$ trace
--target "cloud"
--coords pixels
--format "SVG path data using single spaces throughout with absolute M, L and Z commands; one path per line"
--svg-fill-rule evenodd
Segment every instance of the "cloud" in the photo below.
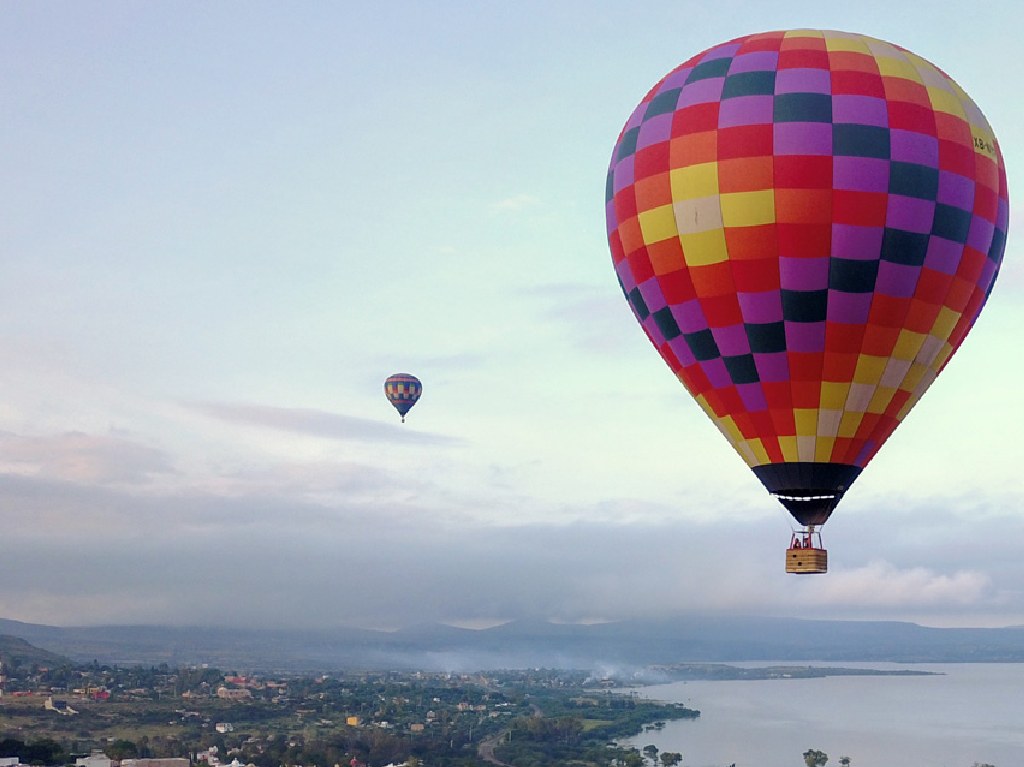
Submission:
M 203 464 L 204 471 L 172 471 L 167 456 L 119 434 L 100 438 L 73 432 L 44 439 L 0 435 L 0 506 L 6 510 L 0 553 L 11 575 L 0 584 L 0 613 L 12 618 L 52 623 L 129 622 L 272 624 L 394 626 L 427 621 L 477 622 L 514 619 L 621 620 L 702 611 L 822 618 L 919 620 L 930 625 L 1024 622 L 1024 597 L 1014 586 L 1024 575 L 1017 544 L 1024 526 L 1011 512 L 1018 505 L 1012 495 L 988 503 L 960 497 L 909 499 L 859 493 L 827 526 L 832 571 L 823 577 L 793 578 L 781 567 L 791 523 L 780 507 L 744 486 L 680 484 L 683 494 L 671 503 L 648 496 L 557 503 L 503 463 L 475 468 L 420 447 L 392 466 L 373 459 L 375 448 L 359 444 L 351 458 L 329 460 L 314 450 L 312 460 L 251 458 Z M 220 421 L 304 432 L 312 418 L 314 436 L 338 425 L 318 411 L 205 404 Z M 1000 536 L 964 535 L 980 529 L 1000 530 Z M 554 477 L 561 488 L 572 480 Z M 383 455 L 395 450 L 384 440 Z
M 992 584 L 989 576 L 978 571 L 958 570 L 946 575 L 924 567 L 901 569 L 888 562 L 874 561 L 863 566 L 846 570 L 837 568 L 828 579 L 818 595 L 836 604 L 850 607 L 899 608 L 910 606 L 917 608 L 954 605 L 967 606 L 975 604 L 991 595 Z
M 370 494 L 379 497 L 397 480 L 394 475 L 376 467 L 354 462 L 321 462 L 279 463 L 243 468 L 219 474 L 217 486 L 220 494 L 229 494 L 234 496 L 271 494 L 282 497 L 307 497 L 344 493 L 349 498 L 361 494 Z
M 609 280 L 600 287 L 578 283 L 552 283 L 521 290 L 521 294 L 544 304 L 543 317 L 545 322 L 559 326 L 568 332 L 570 342 L 577 348 L 591 354 L 596 353 L 606 359 L 608 354 L 628 355 L 639 349 L 645 352 L 646 341 L 621 293 L 615 286 L 614 274 L 609 261 L 607 272 Z
M 238 405 L 223 403 L 208 402 L 204 403 L 186 403 L 184 407 L 205 416 L 229 423 L 273 429 L 326 439 L 429 444 L 450 446 L 462 444 L 461 440 L 444 435 L 417 431 L 394 424 L 306 408 L 290 408 L 256 405 Z
M 511 196 L 493 203 L 490 207 L 492 211 L 501 212 L 517 212 L 540 205 L 540 199 L 530 194 L 523 193 Z
M 602 291 L 562 302 L 550 310 L 549 316 L 570 328 L 575 345 L 585 351 L 602 355 L 614 354 L 619 355 L 630 354 L 639 348 L 654 354 L 653 349 L 644 349 L 648 344 L 641 329 L 637 325 L 625 302 L 616 291 L 606 292 Z
M 95 436 L 76 431 L 52 436 L 20 436 L 8 433 L 0 434 L 0 471 L 10 473 L 85 484 L 140 483 L 148 481 L 155 474 L 165 474 L 173 471 L 170 460 L 164 452 L 118 436 Z
M 404 479 L 394 476 L 363 476 L 356 466 L 328 481 L 326 476 L 312 486 L 301 483 L 294 474 L 287 478 L 295 483 L 289 486 L 278 471 L 267 470 L 262 481 L 249 483 L 239 477 L 228 477 L 226 484 L 211 489 L 180 487 L 163 492 L 138 492 L 136 488 L 88 486 L 43 479 L 0 475 L 0 504 L 5 510 L 5 534 L 0 545 L 35 558 L 43 550 L 49 550 L 55 561 L 76 551 L 105 553 L 101 559 L 115 558 L 127 562 L 147 560 L 153 547 L 170 559 L 186 556 L 188 551 L 206 546 L 231 551 L 236 545 L 254 551 L 276 548 L 289 540 L 301 540 L 316 544 L 326 532 L 346 540 L 352 533 L 383 524 L 385 530 L 399 520 L 425 513 L 416 502 L 414 492 L 402 492 Z M 89 572 L 91 579 L 104 578 L 99 572 Z M 78 577 L 85 584 L 90 578 Z
M 228 617 L 241 625 L 352 625 L 393 627 L 427 621 L 490 621 L 514 619 L 619 620 L 702 611 L 827 618 L 905 619 L 908 613 L 925 616 L 955 608 L 966 614 L 1024 615 L 1024 604 L 1001 584 L 1019 580 L 1021 567 L 1012 548 L 991 555 L 1006 562 L 990 575 L 955 562 L 900 567 L 878 559 L 868 533 L 849 532 L 834 539 L 837 563 L 829 575 L 800 580 L 783 572 L 782 555 L 789 529 L 775 517 L 663 522 L 584 520 L 570 524 L 532 523 L 514 525 L 514 511 L 498 519 L 475 519 L 436 507 L 423 492 L 395 493 L 401 481 L 385 476 L 361 478 L 355 465 L 331 482 L 328 465 L 282 469 L 261 485 L 240 479 L 231 498 L 196 491 L 143 499 L 127 492 L 8 477 L 0 483 L 0 503 L 11 512 L 0 550 L 12 576 L 0 585 L 0 609 L 10 618 L 54 623 L 149 622 L 216 624 Z M 887 552 L 899 562 L 902 549 Z M 31 563 L 47 561 L 43 573 Z

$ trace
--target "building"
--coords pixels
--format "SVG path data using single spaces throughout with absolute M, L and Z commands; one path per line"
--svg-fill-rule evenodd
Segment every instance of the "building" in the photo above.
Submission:
M 251 690 L 244 688 L 237 689 L 233 688 L 228 688 L 222 686 L 218 688 L 216 693 L 218 698 L 229 700 L 247 700 L 252 698 L 252 694 Z
M 69 706 L 65 700 L 60 699 L 56 699 L 51 696 L 48 696 L 44 704 L 44 708 L 47 710 L 54 711 L 65 716 L 69 716 L 77 714 L 79 712 Z M 105 767 L 110 767 L 109 764 Z
M 75 763 L 76 767 L 112 767 L 113 761 L 106 754 L 101 751 L 93 751 L 89 757 L 78 758 Z

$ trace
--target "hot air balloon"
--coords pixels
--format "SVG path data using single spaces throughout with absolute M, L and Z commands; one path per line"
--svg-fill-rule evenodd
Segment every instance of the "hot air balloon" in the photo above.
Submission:
M 388 400 L 400 415 L 403 423 L 408 412 L 416 403 L 421 396 L 422 385 L 418 378 L 412 375 L 404 373 L 397 373 L 390 376 L 385 380 L 384 387 L 385 394 Z
M 1002 261 L 1008 222 L 1007 184 L 1001 150 L 984 115 L 959 85 L 929 62 L 898 46 L 862 35 L 832 31 L 792 30 L 750 35 L 714 46 L 678 66 L 653 87 L 627 121 L 613 150 L 606 190 L 608 238 L 619 283 L 640 325 L 667 364 L 768 490 L 798 522 L 786 554 L 788 572 L 826 572 L 827 552 L 821 547 L 820 529 L 846 492 L 961 345 L 987 299 Z

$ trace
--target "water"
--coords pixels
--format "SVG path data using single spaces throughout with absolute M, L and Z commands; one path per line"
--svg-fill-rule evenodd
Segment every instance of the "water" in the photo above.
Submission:
M 622 743 L 640 748 L 650 744 L 662 751 L 681 752 L 684 767 L 803 767 L 802 753 L 812 748 L 829 754 L 829 767 L 834 767 L 841 756 L 849 756 L 853 767 L 971 767 L 977 762 L 1003 767 L 1024 766 L 1024 664 L 828 664 L 818 662 L 805 665 L 934 671 L 942 676 L 857 676 L 751 681 L 680 682 L 639 688 L 642 697 L 683 703 L 702 712 L 698 720 L 668 722 L 663 730 L 644 733 Z M 774 664 L 766 662 L 734 665 L 761 666 Z

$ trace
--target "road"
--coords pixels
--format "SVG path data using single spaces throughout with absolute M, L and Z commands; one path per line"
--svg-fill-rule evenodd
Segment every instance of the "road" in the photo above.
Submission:
M 497 734 L 484 739 L 480 743 L 477 751 L 480 758 L 488 763 L 504 767 L 513 767 L 495 757 L 495 749 L 498 744 L 508 736 L 509 730 L 503 730 Z
M 481 741 L 478 747 L 478 756 L 489 763 L 503 767 L 512 767 L 514 766 L 498 759 L 495 755 L 495 750 L 498 744 L 510 736 L 511 728 L 507 728 L 496 734 Z M 532 717 L 542 717 L 544 712 L 535 704 L 531 704 L 532 712 Z

